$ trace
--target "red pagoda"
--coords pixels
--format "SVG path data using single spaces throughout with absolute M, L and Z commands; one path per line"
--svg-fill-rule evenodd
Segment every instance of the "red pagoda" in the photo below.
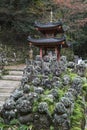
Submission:
M 57 60 L 61 59 L 60 58 L 60 51 L 62 46 L 64 48 L 69 46 L 67 45 L 66 40 L 64 36 L 60 38 L 57 38 L 56 35 L 59 34 L 64 34 L 64 29 L 63 31 L 62 23 L 59 21 L 54 23 L 52 22 L 50 22 L 46 24 L 42 24 L 37 22 L 35 22 L 35 25 L 36 29 L 40 31 L 45 37 L 45 38 L 36 39 L 32 38 L 29 36 L 28 38 L 29 44 L 31 44 L 35 46 L 40 48 L 40 56 L 43 57 L 45 55 L 47 54 L 47 50 L 49 49 L 52 50 L 54 49 L 57 56 Z M 44 51 L 44 55 L 43 54 L 43 49 Z

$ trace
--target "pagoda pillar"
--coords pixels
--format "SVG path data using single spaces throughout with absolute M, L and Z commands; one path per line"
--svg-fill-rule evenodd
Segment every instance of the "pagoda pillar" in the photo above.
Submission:
M 55 49 L 55 51 L 57 58 L 58 62 L 60 59 L 60 50 L 57 46 Z
M 60 49 L 57 48 L 57 59 L 59 62 L 60 58 Z
M 41 46 L 40 48 L 40 55 L 41 59 L 43 56 L 43 52 Z

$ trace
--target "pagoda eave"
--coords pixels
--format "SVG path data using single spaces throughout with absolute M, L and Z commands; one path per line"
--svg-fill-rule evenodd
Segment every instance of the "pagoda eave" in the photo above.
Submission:
M 69 46 L 67 44 L 63 45 L 60 43 L 53 44 L 55 43 L 51 44 L 45 44 L 47 45 L 42 44 L 38 44 L 32 43 L 32 45 L 33 45 L 40 48 L 40 47 L 45 48 L 51 49 L 49 48 L 54 49 L 55 47 L 59 47 L 61 44 L 63 48 L 67 48 Z
M 37 47 L 51 48 L 54 48 L 60 45 L 62 45 L 62 47 L 68 47 L 68 44 L 67 46 L 66 41 L 64 37 L 62 38 L 51 38 L 39 39 L 35 39 L 28 37 L 28 41 L 31 43 L 33 43 L 31 44 Z
M 37 22 L 35 22 L 36 31 L 37 30 L 41 32 L 41 33 L 45 35 L 48 34 L 52 34 L 56 35 L 58 33 L 64 33 L 64 28 L 63 30 L 62 23 L 59 21 L 55 23 L 51 22 L 44 24 Z

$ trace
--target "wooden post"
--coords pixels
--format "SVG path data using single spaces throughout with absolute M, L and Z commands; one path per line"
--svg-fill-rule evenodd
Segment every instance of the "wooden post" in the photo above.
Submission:
M 43 55 L 42 48 L 40 46 L 40 56 L 42 59 Z
M 45 51 L 44 55 L 48 54 L 47 53 L 47 48 L 45 48 L 44 51 Z
M 57 46 L 55 49 L 55 51 L 57 58 L 58 62 L 60 59 L 60 50 Z

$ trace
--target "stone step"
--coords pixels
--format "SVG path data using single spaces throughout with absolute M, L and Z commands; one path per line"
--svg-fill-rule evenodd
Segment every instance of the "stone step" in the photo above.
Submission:
M 9 75 L 14 75 L 19 76 L 23 75 L 23 71 L 9 71 Z
M 16 88 L 20 86 L 20 81 L 16 81 L 4 80 L 0 80 L 0 86 L 1 90 L 3 88 L 7 89 L 6 90 L 10 88 L 10 89 L 13 88 L 15 89 Z
M 12 94 L 8 93 L 0 93 L 0 98 L 3 97 L 8 97 Z
M 4 103 L 4 101 L 0 101 L 0 105 L 1 107 Z
M 0 112 L 3 107 L 4 103 L 4 102 L 5 101 L 0 101 Z
M 22 73 L 24 69 L 19 68 L 21 69 L 17 68 L 19 69 L 15 68 L 12 69 L 9 68 L 4 70 L 11 71 L 22 71 Z
M 4 88 L 0 88 L 0 94 L 3 93 L 9 93 L 13 92 L 14 88 L 10 88 L 8 89 Z
M 1 108 L 4 104 L 4 101 L 0 101 L 0 106 Z
M 26 66 L 25 64 L 23 64 L 19 65 L 9 66 L 5 66 L 5 69 L 15 71 L 23 71 Z
M 3 86 L 5 87 L 0 86 L 0 90 L 4 88 L 5 90 L 10 89 L 14 89 L 14 86 L 11 86 L 9 89 L 9 86 Z M 4 80 L 3 79 L 3 81 L 4 81 Z
M 9 98 L 11 94 L 10 93 L 8 94 L 0 94 L 0 101 L 4 101 L 5 103 L 5 100 Z
M 5 75 L 1 78 L 4 80 L 10 80 L 17 81 L 21 81 L 22 77 L 22 76 L 10 75 Z

